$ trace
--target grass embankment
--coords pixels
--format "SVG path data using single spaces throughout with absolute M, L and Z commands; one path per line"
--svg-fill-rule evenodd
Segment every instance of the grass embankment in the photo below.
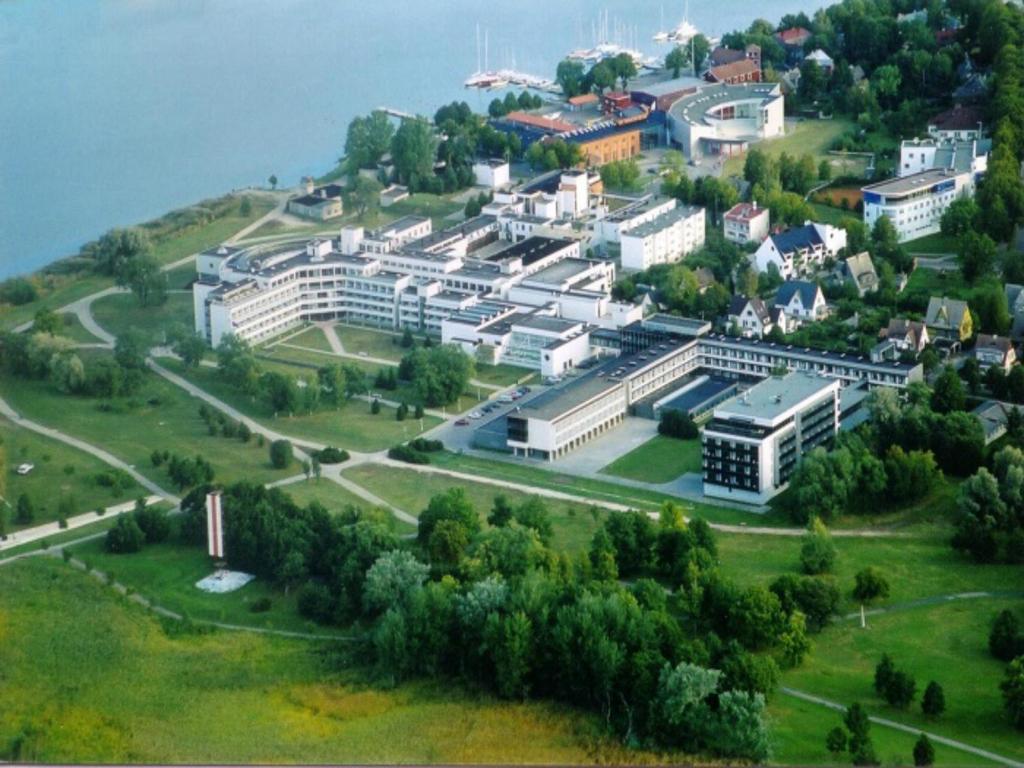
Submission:
M 276 418 L 268 405 L 261 400 L 247 396 L 224 382 L 217 369 L 205 367 L 189 370 L 174 361 L 166 361 L 165 365 L 216 397 L 249 416 L 280 432 L 299 440 L 305 440 L 362 452 L 378 451 L 419 435 L 421 420 L 410 417 L 401 423 L 395 419 L 395 409 L 383 405 L 378 415 L 370 413 L 370 404 L 361 400 L 351 400 L 339 410 L 320 410 L 310 414 Z M 426 415 L 422 421 L 425 431 L 437 425 L 441 420 Z M 305 375 L 312 377 L 316 373 L 310 369 Z
M 268 482 L 299 472 L 297 465 L 283 471 L 271 468 L 268 447 L 259 447 L 255 436 L 248 444 L 236 439 L 210 436 L 206 425 L 197 413 L 202 402 L 155 375 L 146 373 L 142 390 L 135 395 L 110 402 L 95 397 L 62 395 L 44 382 L 20 379 L 4 374 L 0 375 L 0 387 L 9 403 L 23 416 L 104 448 L 170 490 L 171 486 L 164 468 L 153 468 L 149 457 L 155 448 L 185 457 L 204 456 L 214 467 L 218 482 L 243 481 Z
M 241 198 L 232 196 L 202 202 L 193 207 L 171 212 L 156 220 L 140 225 L 149 233 L 154 245 L 154 255 L 163 264 L 168 264 L 223 242 L 273 208 L 273 202 L 263 195 L 252 195 L 250 215 L 242 216 L 240 212 Z M 40 308 L 55 309 L 113 285 L 112 277 L 91 273 L 91 266 L 73 262 L 59 263 L 29 277 L 39 294 L 38 300 L 16 307 L 0 304 L 0 328 L 12 328 L 31 319 Z M 217 217 L 208 221 L 195 217 L 195 212 L 202 210 Z
M 324 642 L 220 631 L 210 635 L 168 633 L 156 619 L 91 578 L 55 560 L 35 558 L 6 567 L 4 600 L 0 607 L 0 666 L 4 671 L 4 706 L 0 711 L 0 742 L 11 759 L 36 762 L 221 763 L 233 762 L 392 763 L 531 763 L 656 762 L 659 756 L 626 750 L 603 736 L 596 718 L 549 704 L 503 702 L 446 683 L 414 683 L 387 690 L 368 687 L 356 673 L 346 670 Z
M 13 531 L 57 520 L 59 502 L 66 498 L 71 499 L 76 515 L 92 511 L 99 507 L 107 507 L 149 494 L 130 477 L 126 486 L 114 490 L 100 485 L 96 477 L 111 470 L 109 466 L 95 457 L 60 442 L 12 424 L 0 418 L 0 436 L 7 458 L 6 498 L 13 508 L 22 493 L 29 497 L 34 509 L 34 520 L 27 524 L 19 524 L 12 509 L 10 526 Z M 32 463 L 36 467 L 27 475 L 18 475 L 15 468 L 24 463 Z
M 425 509 L 431 497 L 454 487 L 463 488 L 484 524 L 496 496 L 504 495 L 514 507 L 528 499 L 530 494 L 485 484 L 458 480 L 445 476 L 376 465 L 365 464 L 343 472 L 343 476 L 412 515 L 417 516 Z M 593 535 L 602 523 L 607 513 L 582 504 L 551 499 L 543 499 L 550 513 L 553 530 L 552 548 L 576 553 L 588 550 Z
M 903 246 L 909 253 L 934 254 L 956 254 L 960 251 L 956 237 L 936 233 L 905 242 Z
M 866 164 L 866 159 L 859 157 L 836 157 L 828 154 L 836 139 L 853 129 L 854 125 L 851 121 L 843 119 L 831 120 L 803 120 L 795 122 L 787 121 L 785 136 L 759 142 L 756 148 L 773 157 L 786 153 L 797 158 L 805 154 L 811 154 L 817 163 L 826 158 L 833 167 L 833 176 L 862 174 Z M 724 166 L 724 176 L 742 175 L 745 158 L 741 156 L 727 159 Z
M 602 469 L 602 473 L 639 481 L 658 484 L 671 482 L 683 474 L 700 471 L 702 466 L 702 445 L 700 439 L 680 440 L 659 435 L 626 454 Z
M 129 331 L 136 331 L 141 335 L 147 347 L 167 344 L 167 335 L 174 326 L 183 326 L 187 332 L 194 329 L 193 299 L 191 293 L 170 293 L 164 304 L 153 306 L 142 306 L 133 294 L 116 294 L 104 297 L 92 303 L 93 318 L 102 328 L 117 337 Z

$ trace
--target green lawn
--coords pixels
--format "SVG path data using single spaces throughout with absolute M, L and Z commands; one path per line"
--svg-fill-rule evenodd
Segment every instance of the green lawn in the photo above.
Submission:
M 265 196 L 251 196 L 251 210 L 249 216 L 242 216 L 236 206 L 230 214 L 203 225 L 195 227 L 154 245 L 154 255 L 163 264 L 169 264 L 222 243 L 250 224 L 263 216 L 274 208 L 273 200 Z
M 552 463 L 550 469 L 511 461 L 450 453 L 442 453 L 432 457 L 432 464 L 458 471 L 577 494 L 600 501 L 627 505 L 640 510 L 657 511 L 666 500 L 680 505 L 687 515 L 702 517 L 712 522 L 766 526 L 786 526 L 791 525 L 783 514 L 773 511 L 763 514 L 685 500 L 650 490 L 617 484 L 610 476 L 608 481 L 577 477 L 560 472 L 557 462 Z
M 944 534 L 925 538 L 874 538 L 838 537 L 834 539 L 838 554 L 834 572 L 842 594 L 841 611 L 854 613 L 859 607 L 851 596 L 855 573 L 867 566 L 875 566 L 887 577 L 891 588 L 890 598 L 880 603 L 881 607 L 927 598 L 976 590 L 995 591 L 1020 588 L 1020 566 L 978 566 L 967 561 L 952 549 L 949 543 L 951 532 L 947 527 Z M 794 537 L 761 536 L 745 534 L 718 534 L 720 572 L 742 584 L 761 584 L 767 586 L 778 574 L 799 572 L 800 538 Z
M 245 479 L 256 482 L 268 482 L 298 472 L 297 466 L 282 471 L 270 467 L 268 448 L 258 446 L 255 438 L 247 444 L 222 437 L 211 437 L 205 424 L 198 415 L 200 401 L 154 374 L 147 374 L 142 391 L 130 398 L 120 398 L 113 401 L 111 410 L 101 410 L 105 402 L 94 397 L 62 395 L 45 383 L 15 378 L 5 374 L 0 376 L 0 388 L 12 406 L 23 415 L 46 425 L 58 427 L 67 433 L 96 445 L 100 445 L 170 490 L 170 484 L 164 469 L 153 468 L 149 458 L 154 448 L 166 449 L 175 454 L 192 457 L 199 453 L 213 464 L 218 481 L 231 482 Z
M 103 329 L 118 337 L 129 330 L 137 331 L 143 336 L 148 346 L 165 344 L 167 340 L 166 334 L 174 325 L 183 326 L 188 330 L 194 329 L 193 299 L 191 293 L 171 293 L 164 304 L 156 306 L 141 306 L 133 294 L 125 293 L 106 296 L 94 302 L 92 306 L 94 319 Z
M 700 439 L 680 440 L 659 435 L 626 454 L 602 469 L 602 473 L 639 481 L 659 484 L 669 482 L 686 473 L 699 472 L 702 466 L 702 445 Z
M 113 282 L 112 278 L 90 274 L 57 275 L 53 274 L 43 275 L 36 274 L 30 278 L 36 286 L 40 296 L 39 300 L 20 306 L 15 306 L 0 304 L 0 328 L 9 329 L 31 320 L 40 309 L 56 310 L 65 305 L 111 286 Z
M 599 719 L 553 704 L 505 702 L 446 682 L 409 684 L 386 690 L 370 687 L 321 642 L 224 631 L 204 635 L 166 631 L 157 619 L 90 577 L 55 560 L 34 558 L 6 567 L 0 617 L 0 667 L 4 672 L 4 706 L 0 712 L 0 742 L 8 759 L 33 762 L 102 763 L 339 763 L 652 763 L 660 756 L 627 750 L 602 734 Z
M 528 494 L 479 483 L 467 482 L 439 475 L 423 474 L 415 471 L 365 464 L 344 472 L 344 476 L 378 496 L 416 517 L 426 508 L 430 498 L 454 486 L 464 488 L 483 522 L 491 508 L 495 495 L 504 494 L 514 506 L 528 499 Z M 554 536 L 551 547 L 575 553 L 588 550 L 592 538 L 607 513 L 598 510 L 595 515 L 587 505 L 548 499 L 543 499 L 551 515 Z
M 290 496 L 299 504 L 304 506 L 314 501 L 319 502 L 330 512 L 337 513 L 352 505 L 366 512 L 372 506 L 369 502 L 350 492 L 333 481 L 323 478 L 318 481 L 314 479 L 305 482 L 293 483 L 283 486 L 282 490 Z M 390 511 L 385 510 L 384 514 L 393 531 L 399 535 L 415 534 L 416 526 L 394 517 Z
M 851 218 L 859 221 L 859 216 L 854 212 L 819 203 L 809 202 L 809 205 L 814 213 L 816 222 L 830 224 L 834 226 L 840 226 L 844 220 Z
M 311 325 L 297 333 L 295 328 L 278 337 L 281 341 L 276 343 L 272 341 L 268 344 L 262 345 L 261 350 L 271 354 L 276 350 L 278 343 L 288 344 L 318 350 L 328 354 L 333 352 L 322 329 L 317 326 Z
M 450 215 L 463 209 L 464 205 L 446 197 L 424 193 L 416 193 L 382 211 L 380 215 L 381 223 L 393 220 L 403 216 L 412 215 L 428 217 L 432 219 L 433 229 L 438 231 L 452 224 L 444 220 Z
M 17 524 L 12 510 L 11 528 L 15 530 L 51 521 L 57 519 L 58 505 L 62 498 L 71 497 L 77 514 L 89 512 L 100 506 L 106 507 L 149 494 L 134 481 L 116 494 L 96 482 L 96 476 L 110 469 L 108 465 L 92 456 L 53 439 L 43 436 L 0 419 L 0 432 L 8 463 L 6 498 L 13 507 L 21 495 L 25 493 L 32 502 L 35 513 L 34 521 L 26 526 Z M 36 467 L 29 475 L 18 475 L 15 470 L 21 463 L 32 463 Z
M 354 354 L 364 354 L 368 356 L 392 361 L 396 363 L 409 351 L 400 345 L 402 335 L 374 329 L 342 324 L 337 324 L 335 330 L 343 345 L 346 352 Z M 417 342 L 422 341 L 421 337 L 416 339 Z
M 333 634 L 337 631 L 320 626 L 298 614 L 295 591 L 288 595 L 259 578 L 239 589 L 226 594 L 209 594 L 197 589 L 195 583 L 213 572 L 214 567 L 203 546 L 189 547 L 173 541 L 147 546 L 139 552 L 127 556 L 107 553 L 103 537 L 71 548 L 75 557 L 132 589 L 161 606 L 196 620 L 211 621 L 272 629 L 308 632 L 316 634 Z M 269 597 L 271 610 L 255 613 L 251 609 L 253 602 Z
M 866 631 L 853 621 L 828 629 L 816 639 L 814 651 L 801 667 L 784 674 L 784 684 L 842 702 L 862 701 L 872 713 L 922 728 L 1024 761 L 1024 741 L 1005 716 L 999 689 L 1005 665 L 988 655 L 987 638 L 991 618 L 1005 607 L 1021 608 L 1022 601 L 975 600 L 955 602 L 888 615 L 869 617 Z M 917 681 L 917 697 L 907 712 L 893 709 L 876 696 L 872 684 L 874 669 L 883 653 L 890 653 L 897 667 L 909 671 Z M 934 721 L 924 717 L 920 711 L 920 695 L 931 679 L 943 685 L 947 712 Z
M 166 272 L 168 284 L 168 288 L 174 290 L 184 290 L 189 289 L 192 283 L 197 277 L 196 267 L 194 263 L 188 263 L 171 269 Z
M 59 315 L 64 325 L 58 334 L 77 343 L 82 344 L 92 344 L 101 343 L 101 340 L 84 328 L 76 315 L 67 313 Z
M 804 154 L 811 154 L 816 160 L 829 159 L 834 168 L 833 175 L 837 176 L 846 173 L 853 175 L 863 171 L 865 163 L 862 158 L 845 160 L 829 156 L 828 152 L 836 139 L 854 127 L 852 122 L 842 119 L 831 120 L 803 120 L 795 123 L 787 121 L 785 136 L 759 142 L 757 148 L 772 156 L 778 156 L 784 152 L 793 157 L 798 157 Z M 729 158 L 724 165 L 724 176 L 742 175 L 744 157 Z
M 402 422 L 395 421 L 395 409 L 384 406 L 378 415 L 370 414 L 370 404 L 360 400 L 352 400 L 339 410 L 322 410 L 309 415 L 274 418 L 267 404 L 239 392 L 222 380 L 217 370 L 212 368 L 188 370 L 174 361 L 167 361 L 167 366 L 210 393 L 241 411 L 280 432 L 295 438 L 365 452 L 381 450 L 420 435 L 420 420 L 410 418 Z M 427 416 L 422 421 L 424 429 L 429 429 L 441 422 L 438 418 Z M 315 375 L 312 371 L 308 371 L 307 376 Z
M 910 253 L 937 254 L 954 254 L 958 253 L 959 249 L 957 238 L 937 233 L 903 243 L 903 247 Z

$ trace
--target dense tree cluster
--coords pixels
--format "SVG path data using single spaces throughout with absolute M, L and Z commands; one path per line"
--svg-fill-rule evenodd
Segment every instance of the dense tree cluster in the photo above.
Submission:
M 581 61 L 566 58 L 557 65 L 555 80 L 561 88 L 564 96 L 569 98 L 593 91 L 599 95 L 603 94 L 605 90 L 614 88 L 618 82 L 624 91 L 628 86 L 629 81 L 638 75 L 636 65 L 630 54 L 622 53 L 614 57 L 597 62 L 588 70 Z
M 510 91 L 505 95 L 504 99 L 496 98 L 491 101 L 488 108 L 488 114 L 493 118 L 500 118 L 519 110 L 526 111 L 543 107 L 543 99 L 538 95 L 533 95 L 526 91 L 522 91 L 517 95 Z M 435 124 L 442 125 L 446 120 L 446 116 L 439 111 L 435 118 Z M 442 110 L 449 109 L 443 107 Z
M 454 345 L 438 345 L 427 348 L 423 347 L 412 350 L 402 358 L 398 370 L 398 378 L 410 383 L 418 401 L 429 407 L 449 405 L 455 402 L 464 391 L 475 371 L 475 362 L 458 347 Z
M 957 503 L 959 514 L 952 546 L 967 553 L 977 562 L 1003 562 L 1018 563 L 1024 560 L 1024 452 L 1014 446 L 1007 446 L 994 454 L 991 470 L 983 466 L 961 485 Z
M 105 539 L 106 550 L 114 554 L 128 554 L 137 552 L 147 544 L 156 544 L 164 541 L 171 535 L 171 524 L 166 511 L 156 506 L 146 504 L 145 499 L 138 499 L 133 513 L 121 515 L 107 533 Z
M 525 153 L 525 159 L 534 171 L 549 171 L 572 168 L 579 166 L 583 163 L 584 157 L 579 144 L 559 138 L 549 139 L 534 142 Z
M 699 430 L 695 422 L 686 412 L 673 409 L 664 409 L 661 413 L 658 426 L 658 434 L 665 436 L 685 440 L 695 439 L 699 437 Z

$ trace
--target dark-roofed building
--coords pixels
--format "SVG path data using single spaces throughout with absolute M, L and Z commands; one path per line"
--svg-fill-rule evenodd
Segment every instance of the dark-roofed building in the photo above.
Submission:
M 973 321 L 967 303 L 963 301 L 941 297 L 931 297 L 927 309 L 925 322 L 929 330 L 934 337 L 962 343 L 973 334 Z
M 967 141 L 981 139 L 984 135 L 983 112 L 978 106 L 958 104 L 928 120 L 927 131 L 930 136 L 940 140 Z
M 304 194 L 291 198 L 287 204 L 287 211 L 295 215 L 322 221 L 338 217 L 343 214 L 342 193 L 342 187 L 337 184 L 331 184 L 315 187 L 313 179 L 307 176 L 303 183 Z
M 769 309 L 761 298 L 757 297 L 749 298 L 742 295 L 737 295 L 732 297 L 727 313 L 729 325 L 738 329 L 740 334 L 745 337 L 754 337 L 761 338 L 771 332 L 773 325 Z
M 773 264 L 782 277 L 787 279 L 796 277 L 813 275 L 822 267 L 826 259 L 835 258 L 847 243 L 847 235 L 844 229 L 825 224 L 809 222 L 800 227 L 795 227 L 769 235 L 762 243 L 752 257 L 753 263 L 758 272 L 765 273 Z
M 783 309 L 790 318 L 802 321 L 815 321 L 824 317 L 827 311 L 827 305 L 822 290 L 817 284 L 806 281 L 794 280 L 788 280 L 779 287 L 773 303 L 774 307 Z
M 843 268 L 844 276 L 851 281 L 856 288 L 860 297 L 878 289 L 878 276 L 869 253 L 865 251 L 847 258 L 843 262 Z
M 913 321 L 903 318 L 892 318 L 886 328 L 880 331 L 879 336 L 893 343 L 898 351 L 908 351 L 918 355 L 929 344 L 930 338 L 927 327 L 923 322 Z
M 978 334 L 974 350 L 974 356 L 980 368 L 984 370 L 994 366 L 1000 368 L 1006 373 L 1017 361 L 1017 355 L 1011 340 L 1007 337 L 985 334 Z

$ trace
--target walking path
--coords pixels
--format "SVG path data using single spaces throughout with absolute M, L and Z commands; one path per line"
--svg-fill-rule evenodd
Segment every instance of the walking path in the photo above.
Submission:
M 108 517 L 113 518 L 134 510 L 136 505 L 136 501 L 131 501 L 105 508 L 104 516 L 99 515 L 94 511 L 75 516 L 66 520 L 66 526 L 61 527 L 58 522 L 54 521 L 18 531 L 9 534 L 5 540 L 0 540 L 0 551 L 13 548 L 91 524 Z M 146 506 L 160 502 L 164 500 L 163 496 L 153 495 L 145 498 Z
M 141 485 L 154 494 L 175 504 L 179 504 L 179 499 L 173 494 L 167 491 L 137 471 L 130 465 L 101 448 L 52 428 L 47 427 L 20 416 L 4 399 L 0 396 L 0 415 L 5 417 L 16 425 L 59 441 L 85 452 L 97 458 L 111 466 L 126 472 Z
M 342 342 L 336 331 L 333 323 L 327 322 L 316 324 L 320 328 L 333 352 L 337 355 L 345 355 L 346 353 Z
M 924 607 L 930 607 L 959 601 L 983 599 L 1013 599 L 1024 598 L 1024 591 L 976 591 L 943 595 L 917 599 L 864 611 L 864 616 L 868 617 L 909 610 Z M 842 616 L 843 620 L 858 620 L 862 617 L 859 611 Z
M 869 716 L 869 720 L 878 725 L 910 734 L 916 736 L 923 733 L 932 741 L 991 761 L 1015 768 L 1021 768 L 1024 763 L 1014 759 L 921 729 L 903 724 L 889 719 L 876 716 Z M 834 710 L 838 712 L 846 712 L 846 706 L 831 700 L 787 687 L 780 687 L 780 692 L 785 695 Z
M 268 222 L 281 216 L 286 208 L 288 198 L 288 194 L 283 194 L 275 207 L 266 214 L 245 227 L 227 239 L 226 243 L 231 244 L 236 243 L 240 240 L 244 239 L 247 235 L 256 230 Z

